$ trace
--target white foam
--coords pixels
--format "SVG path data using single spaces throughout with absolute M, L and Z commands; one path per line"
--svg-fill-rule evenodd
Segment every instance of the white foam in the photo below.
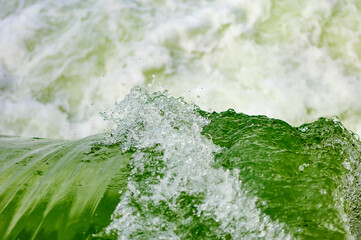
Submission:
M 27 101 L 37 102 L 38 112 L 46 111 L 51 104 L 55 112 L 48 115 L 65 115 L 70 129 L 65 135 L 60 131 L 62 122 L 43 115 L 37 118 L 47 129 L 35 127 L 26 128 L 3 121 L 0 125 L 0 133 L 28 136 L 43 134 L 49 137 L 77 138 L 103 131 L 107 126 L 99 120 L 98 113 L 124 97 L 134 85 L 150 83 L 155 75 L 154 91 L 166 87 L 174 96 L 184 96 L 188 102 L 195 102 L 204 109 L 222 111 L 230 108 L 249 114 L 263 114 L 285 120 L 294 125 L 316 120 L 320 116 L 338 116 L 346 127 L 361 134 L 361 108 L 358 93 L 361 89 L 360 33 L 361 29 L 360 15 L 361 11 L 357 3 L 350 1 L 325 0 L 296 2 L 292 1 L 273 2 L 268 0 L 256 1 L 183 1 L 169 0 L 158 2 L 151 1 L 79 0 L 55 2 L 43 0 L 32 3 L 14 4 L 1 10 L 0 31 L 0 64 L 9 77 L 0 83 L 0 101 L 18 105 L 12 112 L 12 122 L 22 121 L 30 126 L 31 118 L 23 115 L 22 105 L 27 106 Z M 5 105 L 0 105 L 0 115 L 6 114 Z
M 127 190 L 123 195 L 112 217 L 113 221 L 106 229 L 106 233 L 114 232 L 118 234 L 118 239 L 137 239 L 145 235 L 149 239 L 182 239 L 188 235 L 178 228 L 185 224 L 196 226 L 197 221 L 206 223 L 211 218 L 220 225 L 211 229 L 217 238 L 228 234 L 234 239 L 292 239 L 283 231 L 283 224 L 271 221 L 269 217 L 262 214 L 256 206 L 257 198 L 248 195 L 238 177 L 240 172 L 213 168 L 214 159 L 213 154 L 221 149 L 201 134 L 202 128 L 209 121 L 199 116 L 194 110 L 194 106 L 187 104 L 181 100 L 172 98 L 163 93 L 149 93 L 146 89 L 135 88 L 116 108 L 107 118 L 114 122 L 116 127 L 109 137 L 108 142 L 112 143 L 119 142 L 123 151 L 134 150 L 131 162 L 132 170 L 128 181 Z M 191 203 L 183 210 L 179 199 L 183 195 L 189 198 L 193 196 L 203 196 L 200 201 Z M 197 210 L 192 213 L 193 217 L 183 213 L 193 206 Z M 172 213 L 178 216 L 168 220 Z

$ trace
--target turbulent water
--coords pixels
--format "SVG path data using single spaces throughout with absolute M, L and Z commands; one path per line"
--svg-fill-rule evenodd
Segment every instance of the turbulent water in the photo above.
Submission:
M 96 135 L 79 140 L 54 140 L 34 138 L 0 137 L 0 233 L 4 239 L 260 239 L 358 239 L 361 235 L 361 205 L 360 200 L 361 144 L 352 132 L 345 129 L 338 119 L 323 119 L 295 128 L 282 121 L 261 116 L 250 116 L 229 110 L 221 113 L 209 113 L 201 110 L 195 105 L 161 92 L 153 93 L 146 89 L 135 87 L 129 95 L 104 117 L 114 123 L 115 128 L 107 134 Z
M 0 1 L 0 239 L 275 239 L 361 239 L 361 144 L 356 133 L 361 134 L 361 1 L 321 0 L 317 1 L 267 0 L 254 1 L 234 0 L 183 1 L 167 0 L 140 1 L 118 0 Z
M 133 86 L 154 81 L 153 90 L 168 89 L 173 96 L 183 96 L 189 102 L 193 101 L 204 110 L 226 111 L 229 107 L 247 114 L 262 114 L 283 120 L 295 126 L 324 117 L 338 116 L 348 129 L 361 134 L 361 103 L 359 95 L 361 87 L 361 16 L 361 1 L 323 0 L 314 1 L 270 0 L 251 1 L 241 0 L 201 0 L 197 1 L 157 0 L 132 1 L 126 0 L 65 0 L 59 1 L 37 0 L 0 0 L 0 130 L 1 134 L 74 139 L 101 132 L 108 128 L 98 113 L 112 106 L 116 100 L 121 101 Z

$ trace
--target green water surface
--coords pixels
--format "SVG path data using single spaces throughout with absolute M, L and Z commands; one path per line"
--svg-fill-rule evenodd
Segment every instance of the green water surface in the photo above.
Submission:
M 345 129 L 337 119 L 326 119 L 322 118 L 315 122 L 297 127 L 293 127 L 282 121 L 261 116 L 250 116 L 229 111 L 219 113 L 210 113 L 199 111 L 201 115 L 211 120 L 204 128 L 202 133 L 223 149 L 215 155 L 214 168 L 222 168 L 232 170 L 238 169 L 239 177 L 248 194 L 257 197 L 257 207 L 273 221 L 284 224 L 287 233 L 297 239 L 351 239 L 360 237 L 359 169 L 360 157 L 360 143 L 353 134 Z M 122 152 L 117 144 L 110 145 L 102 144 L 104 135 L 95 135 L 84 139 L 71 141 L 0 136 L 0 233 L 1 239 L 97 239 L 101 237 L 92 234 L 101 232 L 111 221 L 111 216 L 121 196 L 120 191 L 126 191 L 127 181 L 131 168 L 132 151 Z M 171 212 L 161 206 L 156 207 L 157 214 L 164 214 L 170 222 L 188 214 L 192 222 L 178 230 L 188 233 L 180 239 L 219 239 L 210 231 L 220 225 L 210 216 L 207 221 L 196 215 L 192 216 L 192 209 L 202 202 L 202 197 L 183 193 L 179 198 L 181 208 L 176 212 Z M 117 237 L 103 234 L 101 238 L 110 239 Z M 156 167 L 148 166 L 150 171 L 156 171 Z M 154 159 L 159 159 L 158 155 L 154 153 Z M 226 235 L 221 239 L 232 239 Z M 145 239 L 146 235 L 138 238 L 134 239 Z M 151 150 L 146 154 L 152 154 Z

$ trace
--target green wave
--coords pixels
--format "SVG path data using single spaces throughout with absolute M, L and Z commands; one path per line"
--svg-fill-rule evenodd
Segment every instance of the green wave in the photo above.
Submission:
M 360 171 L 360 143 L 353 134 L 344 128 L 337 118 L 333 119 L 320 118 L 318 121 L 298 127 L 292 127 L 283 121 L 262 116 L 250 116 L 229 111 L 221 113 L 205 114 L 212 119 L 211 123 L 204 128 L 204 133 L 211 137 L 213 142 L 218 145 L 224 147 L 222 152 L 216 156 L 216 166 L 228 169 L 239 169 L 239 177 L 250 192 L 258 197 L 257 206 L 272 219 L 285 223 L 288 229 L 296 238 L 305 239 L 341 239 L 350 238 L 350 232 L 360 238 L 360 205 L 359 201 L 360 189 L 359 177 Z
M 221 113 L 206 113 L 180 99 L 175 99 L 164 93 L 151 93 L 137 88 L 107 117 L 116 122 L 117 128 L 109 135 L 95 135 L 79 140 L 57 140 L 0 136 L 0 235 L 4 239 L 217 239 L 354 239 L 361 237 L 360 170 L 361 144 L 353 133 L 344 128 L 337 118 L 331 119 L 321 118 L 316 122 L 293 127 L 283 121 L 262 116 L 250 116 L 229 110 Z

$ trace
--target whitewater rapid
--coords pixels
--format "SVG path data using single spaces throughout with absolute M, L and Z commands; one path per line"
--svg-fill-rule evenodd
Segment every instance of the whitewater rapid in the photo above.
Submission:
M 1 1 L 0 20 L 0 134 L 74 139 L 105 131 L 111 128 L 99 114 L 112 106 L 126 95 L 133 86 L 153 83 L 152 90 L 166 89 L 174 96 L 184 96 L 187 102 L 194 102 L 203 109 L 221 111 L 231 108 L 249 114 L 261 114 L 284 120 L 295 126 L 313 121 L 322 116 L 327 117 L 337 116 L 348 129 L 361 133 L 361 103 L 360 99 L 361 53 L 361 4 L 360 0 L 348 1 L 327 0 L 313 1 L 272 1 L 268 0 L 252 1 L 177 1 L 173 0 L 153 1 L 101 0 L 31 1 Z

